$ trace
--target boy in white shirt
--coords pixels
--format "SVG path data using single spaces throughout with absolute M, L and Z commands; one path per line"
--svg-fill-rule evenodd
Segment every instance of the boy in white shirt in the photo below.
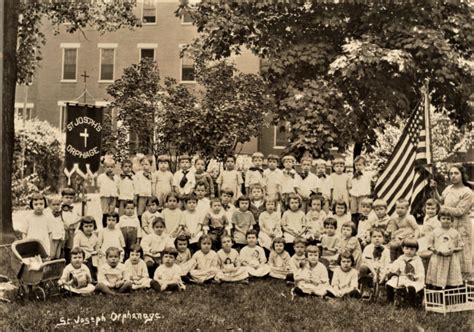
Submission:
M 106 215 L 115 211 L 116 206 L 118 197 L 118 185 L 119 179 L 114 173 L 115 165 L 115 161 L 112 159 L 108 159 L 104 161 L 105 173 L 100 174 L 97 178 L 97 184 L 99 188 L 99 192 L 100 198 L 103 217 L 102 221 L 103 227 L 106 227 Z
M 119 211 L 120 216 L 124 215 L 125 211 L 125 205 L 126 201 L 133 200 L 135 196 L 134 172 L 132 170 L 132 165 L 133 167 L 132 161 L 127 159 L 121 163 L 122 172 L 118 180 L 118 189 Z
M 193 190 L 196 184 L 194 173 L 190 171 L 191 163 L 191 157 L 185 153 L 178 158 L 179 162 L 179 169 L 175 173 L 173 177 L 173 191 L 177 194 L 180 199 L 185 195 L 190 194 Z

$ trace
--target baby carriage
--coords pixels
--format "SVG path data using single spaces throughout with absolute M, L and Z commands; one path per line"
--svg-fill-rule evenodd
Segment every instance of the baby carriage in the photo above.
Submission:
M 57 283 L 62 274 L 65 264 L 65 259 L 46 260 L 48 256 L 41 241 L 34 239 L 25 239 L 16 241 L 12 243 L 12 250 L 15 256 L 20 262 L 21 266 L 17 276 L 19 281 L 18 296 L 21 299 L 28 298 L 36 300 L 45 300 L 47 295 L 55 295 L 59 294 L 60 289 Z

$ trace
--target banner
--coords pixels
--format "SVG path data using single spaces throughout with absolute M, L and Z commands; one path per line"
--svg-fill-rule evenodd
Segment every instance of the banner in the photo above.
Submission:
M 70 178 L 75 172 L 84 178 L 97 176 L 100 164 L 101 150 L 103 111 L 103 107 L 99 107 L 92 105 L 66 103 L 66 146 L 65 167 L 64 172 L 68 178 L 68 182 L 70 185 Z

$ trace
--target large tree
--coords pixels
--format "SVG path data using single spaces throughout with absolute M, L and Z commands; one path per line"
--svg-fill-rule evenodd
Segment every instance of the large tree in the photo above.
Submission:
M 337 3 L 316 1 L 273 3 L 256 1 L 218 3 L 202 2 L 193 9 L 183 3 L 177 14 L 188 11 L 201 34 L 193 45 L 201 58 L 211 60 L 220 59 L 240 50 L 243 44 L 263 59 L 262 75 L 269 82 L 270 92 L 278 104 L 274 113 L 276 122 L 288 122 L 290 130 L 289 150 L 298 153 L 308 149 L 317 155 L 327 155 L 331 147 L 346 148 L 348 144 L 356 143 L 356 154 L 364 147 L 371 147 L 376 137 L 374 130 L 399 116 L 406 118 L 421 100 L 421 87 L 428 78 L 432 102 L 437 110 L 445 109 L 458 126 L 470 121 L 472 109 L 469 99 L 472 89 L 472 48 L 474 35 L 471 21 L 472 7 L 466 2 L 459 3 L 426 1 L 410 2 L 356 2 L 350 1 Z
M 23 84 L 31 81 L 38 63 L 41 59 L 41 47 L 46 41 L 41 29 L 42 22 L 49 21 L 58 34 L 61 28 L 66 27 L 67 32 L 73 32 L 91 26 L 102 32 L 113 31 L 123 27 L 132 27 L 139 26 L 140 22 L 133 12 L 135 0 L 120 2 L 111 1 L 103 2 L 65 2 L 21 1 L 2 1 L 3 47 L 2 72 L 2 98 L 1 145 L 2 149 L 1 170 L 1 189 L 0 193 L 1 209 L 0 221 L 1 225 L 1 243 L 8 243 L 13 240 L 13 234 L 11 218 L 11 183 L 14 137 L 14 108 L 16 83 Z M 63 23 L 69 23 L 65 27 Z

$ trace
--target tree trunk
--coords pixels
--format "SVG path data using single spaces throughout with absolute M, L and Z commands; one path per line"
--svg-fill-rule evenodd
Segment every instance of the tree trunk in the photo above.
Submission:
M 14 106 L 17 75 L 17 69 L 16 52 L 18 25 L 19 1 L 1 1 L 0 8 L 0 12 L 2 16 L 0 19 L 0 30 L 4 44 L 0 44 L 0 49 L 3 49 L 3 57 L 1 57 L 0 74 L 2 78 L 0 85 L 0 91 L 2 91 L 2 97 L 0 103 L 1 121 L 0 119 L 1 131 L 1 155 L 0 170 L 1 174 L 0 179 L 1 188 L 0 195 L 1 207 L 0 216 L 1 232 L 0 243 L 5 244 L 10 243 L 14 240 L 14 236 L 12 224 L 12 212 L 11 181 L 13 161 L 14 133 Z
M 353 158 L 354 160 L 357 156 L 361 155 L 363 147 L 363 143 L 357 142 L 356 142 L 354 146 L 353 154 Z

